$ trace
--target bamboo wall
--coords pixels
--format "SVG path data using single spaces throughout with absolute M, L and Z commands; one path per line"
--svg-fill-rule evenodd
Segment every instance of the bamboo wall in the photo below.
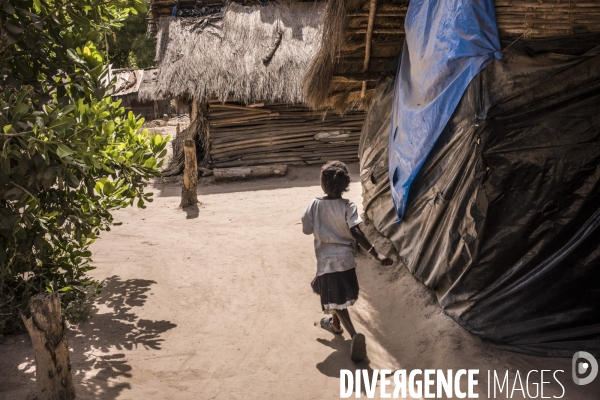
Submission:
M 554 0 L 550 1 L 534 0 L 496 0 L 495 4 L 499 31 L 501 36 L 506 35 L 514 36 L 523 34 L 529 38 L 539 38 L 558 37 L 581 33 L 600 32 L 600 1 L 586 0 L 582 1 L 574 0 Z
M 227 167 L 276 164 L 292 164 L 301 165 L 322 164 L 330 160 L 338 160 L 346 162 L 358 162 L 358 146 L 361 128 L 365 117 L 365 113 L 358 113 L 342 116 L 331 114 L 316 113 L 303 107 L 283 105 L 270 105 L 258 107 L 248 107 L 232 104 L 211 103 L 209 114 L 209 130 L 210 156 L 215 167 Z M 314 137 L 319 134 L 318 139 Z

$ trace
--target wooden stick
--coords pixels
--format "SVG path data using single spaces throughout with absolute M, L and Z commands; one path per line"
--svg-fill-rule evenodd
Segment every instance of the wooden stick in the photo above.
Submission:
M 194 140 L 188 139 L 184 141 L 185 166 L 183 180 L 181 199 L 180 207 L 183 208 L 196 205 L 198 203 L 197 194 L 198 174 L 196 156 L 196 148 Z
M 271 177 L 281 176 L 285 176 L 287 172 L 287 165 L 273 165 L 271 166 L 256 166 L 244 168 L 216 168 L 213 170 L 215 179 L 217 182 L 221 181 L 236 180 L 251 179 Z
M 375 15 L 377 6 L 377 0 L 370 0 L 369 16 L 367 30 L 365 41 L 365 54 L 362 73 L 366 73 L 368 71 L 370 58 L 371 54 L 371 46 Z M 362 82 L 361 98 L 364 98 L 366 89 L 366 81 Z
M 385 29 L 387 28 L 379 28 L 377 29 L 373 29 L 372 34 L 377 34 L 400 35 L 404 35 L 405 33 L 404 28 L 394 28 L 396 29 L 391 28 Z M 367 33 L 367 29 L 363 28 L 359 28 L 357 29 L 347 29 L 347 33 L 352 35 L 361 34 L 365 34 Z
M 251 107 L 241 106 L 229 104 L 211 104 L 210 106 L 211 112 L 214 110 L 219 110 L 223 109 L 228 110 L 240 110 L 246 112 L 263 113 L 270 114 L 272 111 L 268 109 L 261 108 L 255 107 Z
M 365 72 L 361 73 L 349 73 L 337 75 L 333 75 L 332 82 L 336 83 L 359 82 L 374 81 L 378 81 L 381 77 L 381 73 L 372 73 Z M 369 53 L 370 55 L 370 48 Z M 364 65 L 363 68 L 364 71 Z
M 378 18 L 379 17 L 405 17 L 406 15 L 407 7 L 403 7 L 403 11 L 393 12 L 381 12 L 377 13 Z M 347 15 L 348 17 L 357 18 L 363 18 L 368 17 L 370 16 L 370 12 L 354 12 L 352 13 L 348 13 Z

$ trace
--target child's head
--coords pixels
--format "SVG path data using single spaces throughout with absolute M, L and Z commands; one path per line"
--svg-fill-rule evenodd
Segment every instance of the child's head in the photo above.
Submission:
M 340 197 L 342 193 L 348 190 L 348 187 L 351 180 L 346 166 L 343 162 L 337 161 L 330 161 L 323 166 L 321 170 L 321 187 L 326 194 L 331 197 Z

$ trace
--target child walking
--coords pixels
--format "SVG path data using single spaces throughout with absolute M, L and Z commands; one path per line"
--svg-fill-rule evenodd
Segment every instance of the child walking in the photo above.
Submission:
M 326 195 L 312 200 L 302 217 L 303 234 L 313 234 L 317 265 L 317 273 L 311 284 L 313 289 L 320 297 L 323 311 L 327 314 L 332 314 L 332 318 L 323 318 L 320 323 L 323 328 L 335 334 L 342 334 L 344 326 L 352 339 L 351 350 L 351 359 L 357 362 L 366 359 L 366 345 L 364 335 L 355 331 L 348 310 L 358 299 L 359 286 L 355 270 L 356 266 L 353 251 L 354 239 L 383 265 L 391 265 L 393 260 L 376 251 L 359 227 L 362 220 L 358 214 L 356 205 L 352 201 L 342 198 L 342 193 L 347 191 L 351 180 L 346 165 L 339 161 L 332 161 L 324 165 L 321 170 L 321 187 Z

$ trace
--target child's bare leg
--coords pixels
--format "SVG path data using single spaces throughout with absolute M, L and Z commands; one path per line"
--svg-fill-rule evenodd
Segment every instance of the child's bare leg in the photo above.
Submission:
M 339 332 L 341 329 L 341 322 L 335 311 L 335 309 L 332 314 L 332 325 L 334 330 Z
M 342 309 L 344 310 L 335 310 L 335 312 L 332 323 L 333 321 L 334 325 L 337 318 L 338 320 L 338 324 L 341 320 L 341 322 L 346 329 L 347 331 L 350 335 L 350 337 L 355 337 L 353 336 L 357 333 L 356 332 L 352 323 L 349 313 L 347 309 Z

